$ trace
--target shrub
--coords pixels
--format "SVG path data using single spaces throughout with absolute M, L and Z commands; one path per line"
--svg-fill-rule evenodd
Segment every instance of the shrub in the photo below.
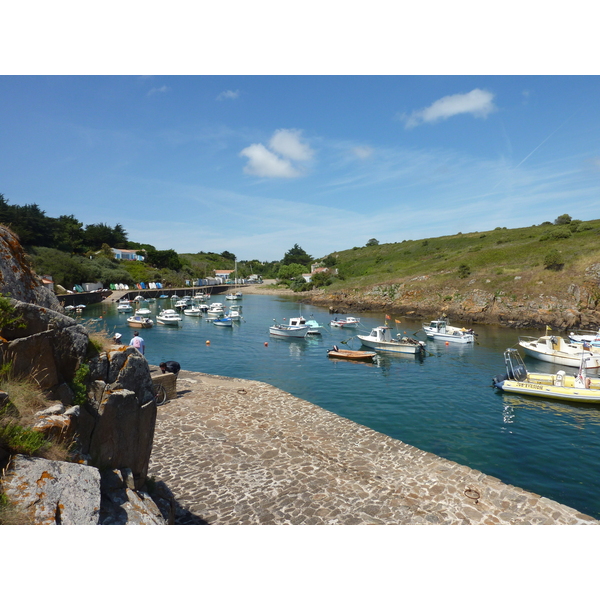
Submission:
M 559 270 L 563 267 L 563 263 L 561 255 L 559 251 L 553 248 L 550 252 L 548 252 L 544 258 L 544 267 L 549 270 Z
M 554 222 L 555 225 L 564 225 L 569 224 L 572 220 L 572 218 L 567 214 L 563 214 L 556 218 Z
M 462 279 L 466 278 L 470 275 L 471 271 L 469 266 L 467 264 L 463 263 L 458 268 L 458 277 Z
M 51 444 L 44 437 L 42 433 L 22 426 L 12 422 L 8 422 L 0 427 L 0 438 L 11 454 L 21 454 L 32 455 L 36 454 L 41 450 L 46 448 Z
M 85 403 L 87 399 L 87 383 L 90 373 L 90 369 L 88 365 L 84 364 L 77 371 L 70 386 L 75 395 L 74 404 L 81 405 Z

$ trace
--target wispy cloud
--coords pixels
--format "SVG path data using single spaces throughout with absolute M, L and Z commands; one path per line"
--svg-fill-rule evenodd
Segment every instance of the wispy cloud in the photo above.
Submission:
M 227 90 L 222 92 L 216 97 L 217 102 L 218 101 L 229 100 L 234 100 L 238 98 L 240 94 L 239 90 L 231 91 L 233 90 Z
M 372 147 L 368 146 L 356 146 L 352 148 L 353 154 L 360 159 L 364 160 L 372 156 L 374 151 Z
M 165 85 L 162 86 L 158 88 L 153 88 L 148 91 L 147 96 L 151 96 L 158 93 L 165 93 L 169 91 L 169 87 Z
M 463 94 L 457 94 L 443 97 L 424 109 L 414 111 L 408 116 L 402 114 L 401 119 L 405 121 L 405 129 L 413 128 L 424 123 L 434 123 L 461 114 L 470 114 L 478 118 L 484 118 L 497 109 L 493 102 L 494 95 L 490 92 L 476 88 L 470 92 Z
M 302 131 L 293 129 L 278 129 L 273 135 L 268 143 L 269 149 L 260 143 L 252 144 L 241 151 L 239 155 L 250 159 L 243 170 L 246 174 L 270 178 L 293 178 L 302 175 L 302 171 L 296 163 L 306 163 L 312 159 L 314 152 L 308 143 L 302 140 Z

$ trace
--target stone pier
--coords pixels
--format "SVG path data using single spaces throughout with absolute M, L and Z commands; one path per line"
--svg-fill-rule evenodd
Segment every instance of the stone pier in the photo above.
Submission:
M 178 506 L 176 523 L 243 524 L 599 524 L 596 520 L 564 505 L 502 482 L 496 478 L 421 450 L 352 422 L 264 383 L 181 371 L 177 383 L 177 397 L 159 409 L 149 475 L 165 483 L 174 494 Z

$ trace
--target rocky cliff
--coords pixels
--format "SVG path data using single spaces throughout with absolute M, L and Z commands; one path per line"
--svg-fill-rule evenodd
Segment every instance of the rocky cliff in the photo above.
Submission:
M 312 303 L 329 308 L 331 312 L 381 311 L 412 318 L 435 318 L 444 314 L 453 321 L 465 323 L 497 324 L 509 327 L 543 327 L 548 325 L 555 329 L 590 329 L 597 330 L 600 326 L 600 312 L 598 307 L 600 284 L 600 265 L 594 265 L 587 270 L 584 278 L 571 281 L 562 288 L 550 288 L 540 280 L 537 291 L 529 281 L 527 291 L 520 291 L 518 280 L 508 292 L 500 290 L 493 292 L 478 288 L 476 280 L 467 280 L 452 286 L 443 287 L 428 285 L 428 276 L 424 275 L 407 282 L 379 284 L 366 289 L 353 289 L 333 291 L 315 289 L 307 299 Z
M 0 499 L 18 510 L 27 523 L 42 524 L 165 524 L 170 498 L 165 490 L 162 513 L 145 488 L 156 419 L 156 407 L 148 362 L 135 348 L 115 347 L 100 352 L 84 327 L 63 313 L 53 293 L 45 289 L 30 268 L 16 237 L 7 229 L 0 226 L 0 292 L 11 299 L 11 315 L 20 319 L 0 330 L 0 367 L 11 381 L 33 381 L 45 407 L 32 416 L 26 425 L 28 430 L 40 433 L 44 438 L 70 446 L 70 461 L 61 461 L 13 453 L 2 434 L 3 428 L 23 425 L 22 415 L 9 394 L 0 391 Z

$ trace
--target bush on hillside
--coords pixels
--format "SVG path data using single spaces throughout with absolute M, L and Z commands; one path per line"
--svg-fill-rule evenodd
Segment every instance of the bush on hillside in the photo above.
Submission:
M 544 258 L 544 267 L 549 270 L 558 270 L 562 269 L 564 263 L 563 262 L 561 254 L 557 249 L 553 249 L 549 252 L 548 252 Z

